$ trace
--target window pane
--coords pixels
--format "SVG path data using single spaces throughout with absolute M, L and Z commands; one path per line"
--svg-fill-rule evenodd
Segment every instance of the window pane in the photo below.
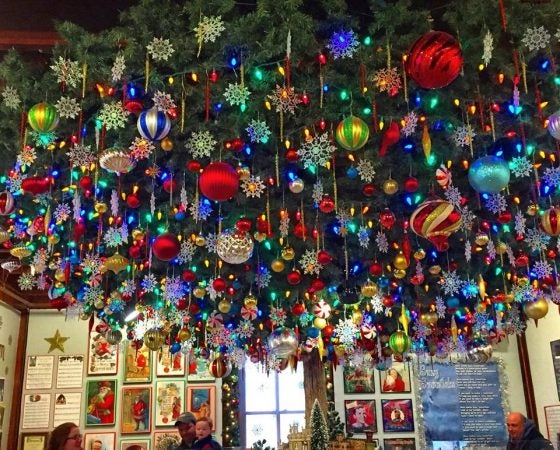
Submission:
M 287 438 L 290 430 L 291 425 L 297 424 L 298 428 L 298 431 L 302 431 L 305 426 L 305 416 L 303 412 L 298 414 L 280 414 L 280 436 L 281 442 L 289 442 Z
M 276 398 L 275 394 L 276 382 L 273 371 L 269 376 L 259 368 L 262 366 L 249 363 L 245 364 L 245 390 L 246 412 L 276 411 Z
M 300 370 L 295 373 L 288 369 L 285 370 L 278 375 L 279 385 L 279 411 L 305 411 L 305 397 L 303 381 L 303 370 L 300 366 Z
M 259 440 L 267 439 L 266 440 L 268 446 L 277 448 L 277 429 L 276 414 L 257 414 L 253 415 L 245 415 L 246 425 L 246 439 L 247 447 L 252 447 L 252 444 Z

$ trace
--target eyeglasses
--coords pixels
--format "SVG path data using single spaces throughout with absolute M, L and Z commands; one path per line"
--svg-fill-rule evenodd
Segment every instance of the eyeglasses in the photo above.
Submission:
M 68 437 L 67 440 L 81 440 L 83 436 L 82 434 L 76 434 L 78 435 Z

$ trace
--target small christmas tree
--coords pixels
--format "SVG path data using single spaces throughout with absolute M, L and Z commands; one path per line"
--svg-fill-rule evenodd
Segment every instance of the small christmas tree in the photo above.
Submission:
M 338 411 L 336 411 L 334 402 L 330 401 L 327 414 L 327 419 L 329 435 L 329 440 L 332 441 L 336 440 L 337 436 L 344 434 L 344 424 L 341 420 Z
M 317 399 L 315 399 L 311 412 L 310 425 L 311 430 L 310 435 L 310 450 L 328 450 L 329 433 L 325 419 Z

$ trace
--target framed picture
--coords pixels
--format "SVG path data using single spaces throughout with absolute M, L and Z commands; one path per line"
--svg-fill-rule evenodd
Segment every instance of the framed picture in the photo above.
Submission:
M 412 400 L 410 399 L 388 400 L 382 399 L 382 409 L 383 431 L 386 432 L 414 432 L 414 420 L 413 415 Z
M 172 426 L 183 410 L 185 411 L 184 404 L 185 381 L 181 380 L 174 381 L 168 380 L 170 381 L 160 381 L 156 382 L 155 424 L 155 426 Z
M 150 439 L 133 439 L 129 440 L 120 440 L 120 450 L 150 450 L 151 446 Z
M 380 385 L 382 393 L 407 393 L 411 392 L 410 372 L 408 363 L 398 362 L 394 362 L 390 368 L 383 372 L 380 372 Z
M 84 449 L 89 450 L 115 450 L 115 432 L 100 432 L 98 433 L 86 433 L 84 436 Z
M 187 379 L 189 383 L 196 382 L 210 382 L 216 379 L 209 373 L 208 369 L 207 360 L 204 358 L 196 356 L 194 350 L 191 351 L 188 356 L 188 372 Z
M 21 445 L 20 450 L 45 450 L 47 445 L 48 433 L 46 432 L 39 433 L 21 433 Z
M 154 450 L 167 450 L 171 444 L 178 445 L 181 441 L 180 435 L 175 431 L 171 431 L 154 432 Z
M 88 355 L 87 374 L 91 376 L 100 375 L 116 375 L 118 366 L 118 350 L 116 345 L 109 344 L 105 337 L 105 335 L 96 331 L 96 326 L 92 330 L 89 334 Z
M 390 439 L 384 439 L 384 450 L 416 450 L 415 439 L 413 438 L 392 438 Z
M 173 354 L 170 351 L 170 345 L 165 345 L 156 353 L 156 376 L 160 377 L 167 376 L 185 376 L 186 372 L 186 355 L 180 351 Z
M 212 431 L 215 431 L 216 419 L 216 389 L 215 385 L 196 385 L 196 386 L 187 386 L 187 405 L 186 410 L 192 412 L 196 418 L 207 417 L 211 419 L 213 424 Z
M 143 346 L 139 349 L 134 348 L 131 342 L 127 341 L 125 344 L 124 359 L 124 372 L 123 381 L 126 383 L 140 383 L 151 382 L 151 351 L 145 346 Z
M 368 394 L 375 393 L 375 388 L 374 375 L 375 371 L 374 367 L 364 367 L 360 366 L 356 367 L 345 364 L 343 370 L 344 394 Z
M 152 390 L 152 386 L 140 387 L 132 387 L 126 386 L 122 388 L 121 415 L 121 434 L 144 433 L 149 433 L 151 430 L 151 420 Z
M 375 400 L 345 400 L 345 420 L 347 433 L 363 433 L 368 432 L 377 433 L 377 420 L 376 415 Z
M 86 386 L 86 416 L 85 427 L 106 426 L 115 426 L 116 394 L 116 390 L 117 382 L 113 378 L 112 380 L 88 380 Z

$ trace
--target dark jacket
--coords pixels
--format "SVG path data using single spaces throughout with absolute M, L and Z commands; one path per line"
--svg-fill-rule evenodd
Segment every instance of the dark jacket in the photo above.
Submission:
M 191 442 L 185 443 L 182 439 L 181 442 L 177 445 L 173 445 L 173 444 L 168 447 L 167 450 L 193 450 L 194 440 L 190 441 Z
M 222 446 L 209 435 L 209 436 L 206 437 L 202 439 L 195 441 L 194 446 L 193 444 L 193 449 L 200 450 L 222 450 Z
M 522 439 L 518 440 L 513 440 L 510 438 L 507 445 L 507 450 L 554 450 L 554 448 L 550 441 L 544 438 L 537 428 L 532 420 L 527 419 L 524 426 L 524 431 Z

